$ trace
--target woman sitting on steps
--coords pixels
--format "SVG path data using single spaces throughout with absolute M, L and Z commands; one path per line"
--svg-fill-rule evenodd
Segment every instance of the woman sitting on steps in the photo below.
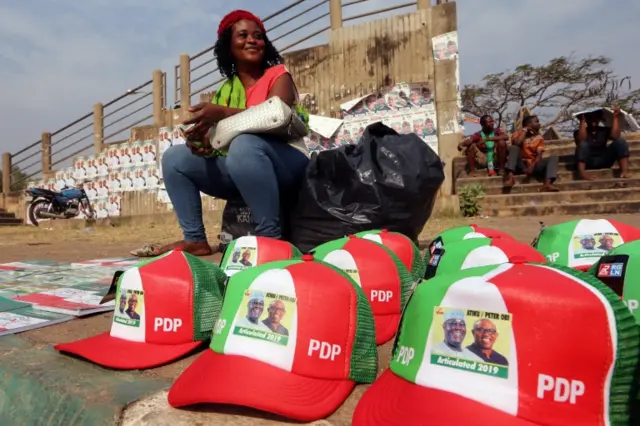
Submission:
M 200 192 L 221 199 L 243 199 L 252 212 L 256 235 L 279 239 L 282 235 L 280 220 L 281 195 L 297 187 L 307 167 L 309 154 L 303 142 L 287 143 L 271 136 L 243 134 L 233 139 L 226 156 L 208 157 L 198 156 L 189 141 L 202 141 L 211 126 L 222 120 L 276 96 L 291 107 L 296 103 L 298 95 L 292 77 L 282 63 L 283 59 L 268 39 L 263 23 L 250 12 L 238 10 L 227 14 L 220 23 L 214 52 L 220 72 L 227 80 L 217 91 L 212 103 L 201 103 L 189 109 L 196 115 L 183 124 L 194 124 L 185 134 L 187 145 L 172 146 L 163 154 L 162 167 L 165 186 L 183 232 L 185 239 L 160 247 L 148 245 L 132 253 L 137 256 L 155 256 L 177 248 L 196 256 L 206 256 L 214 253 L 207 240 L 203 222 Z

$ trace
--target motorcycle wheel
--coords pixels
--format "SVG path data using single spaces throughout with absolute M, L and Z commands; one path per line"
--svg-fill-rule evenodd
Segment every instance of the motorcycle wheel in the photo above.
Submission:
M 39 226 L 39 217 L 38 212 L 41 210 L 45 210 L 48 208 L 49 202 L 45 200 L 37 200 L 30 204 L 28 210 L 28 215 L 31 223 L 35 226 Z

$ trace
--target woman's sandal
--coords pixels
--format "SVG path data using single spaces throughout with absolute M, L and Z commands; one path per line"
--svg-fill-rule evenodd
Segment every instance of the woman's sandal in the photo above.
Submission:
M 136 257 L 142 257 L 140 258 L 149 257 L 153 257 L 158 255 L 157 251 L 161 246 L 158 244 L 145 244 L 140 248 L 130 251 L 130 254 Z
M 144 244 L 141 248 L 131 251 L 130 254 L 137 257 L 153 257 L 158 256 L 176 248 L 183 248 L 186 244 L 187 246 L 185 250 L 188 254 L 194 249 L 188 246 L 189 243 L 184 243 L 182 240 L 168 245 L 150 244 Z M 196 248 L 194 255 L 199 256 L 208 256 L 217 253 L 220 249 L 219 245 L 211 246 L 207 244 L 207 246 Z

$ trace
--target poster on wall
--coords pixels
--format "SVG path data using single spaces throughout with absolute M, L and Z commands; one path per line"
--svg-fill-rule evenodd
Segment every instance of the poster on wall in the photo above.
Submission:
M 159 129 L 158 136 L 159 153 L 161 157 L 161 155 L 172 146 L 172 131 L 171 127 L 163 127 Z
M 402 134 L 415 133 L 437 153 L 437 123 L 435 105 L 431 90 L 426 83 L 398 83 L 387 90 L 357 98 L 357 102 L 350 101 L 341 105 L 343 124 L 332 138 L 331 147 L 339 146 L 352 143 L 358 143 L 362 137 L 365 129 L 369 124 L 380 121 Z M 319 143 L 317 149 L 321 149 L 323 144 Z
M 432 38 L 433 57 L 435 61 L 458 59 L 459 52 L 458 45 L 458 36 L 457 31 L 454 31 L 436 36 Z
M 147 165 L 154 165 L 157 163 L 156 154 L 156 143 L 152 140 L 144 141 L 142 147 L 143 151 L 142 156 L 143 154 L 143 163 Z
M 131 154 L 130 152 L 131 160 L 131 165 L 134 166 L 140 166 L 144 163 L 142 150 L 143 142 L 139 141 L 138 141 L 131 143 Z

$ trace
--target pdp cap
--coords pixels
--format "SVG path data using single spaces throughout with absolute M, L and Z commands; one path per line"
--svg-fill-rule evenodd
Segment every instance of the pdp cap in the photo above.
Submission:
M 265 237 L 255 236 L 244 236 L 232 241 L 225 250 L 220 266 L 225 273 L 229 276 L 253 266 L 259 265 L 274 261 L 291 259 L 301 256 L 301 252 L 289 242 Z
M 425 265 L 418 247 L 410 238 L 399 232 L 391 232 L 385 229 L 379 230 L 366 231 L 355 234 L 357 237 L 367 239 L 383 245 L 393 252 L 411 274 L 415 282 L 419 282 L 424 277 Z
M 354 413 L 353 426 L 386 426 L 415 424 L 418 418 L 421 425 L 580 426 L 628 425 L 635 398 L 635 383 L 640 351 L 640 329 L 623 303 L 612 291 L 589 275 L 561 266 L 509 263 L 463 270 L 456 274 L 442 275 L 417 286 L 404 312 L 389 369 L 365 392 Z
M 451 243 L 445 247 L 434 250 L 430 257 L 424 278 L 429 279 L 443 274 L 456 272 L 465 269 L 476 267 L 508 263 L 510 258 L 520 257 L 523 262 L 542 263 L 547 263 L 545 257 L 530 245 L 511 239 L 504 239 L 475 238 Z
M 513 237 L 507 233 L 493 229 L 480 227 L 474 224 L 470 225 L 465 225 L 448 229 L 444 231 L 435 237 L 429 246 L 429 250 L 426 252 L 424 261 L 425 265 L 428 263 L 429 257 L 437 248 L 443 248 L 446 244 L 474 238 L 488 238 L 495 239 L 500 238 L 509 239 L 513 239 Z
M 228 282 L 221 314 L 216 324 L 210 347 L 178 378 L 169 391 L 168 398 L 170 406 L 177 407 L 201 403 L 216 403 L 246 406 L 302 421 L 313 421 L 326 417 L 335 411 L 350 394 L 356 383 L 370 383 L 376 378 L 377 360 L 373 315 L 363 292 L 344 272 L 324 262 L 314 261 L 312 255 L 304 255 L 301 259 L 281 261 L 258 266 L 235 274 Z
M 604 219 L 582 219 L 574 220 L 543 228 L 532 245 L 546 257 L 550 263 L 555 263 L 584 271 L 588 270 L 599 258 L 618 246 L 627 242 L 640 239 L 640 229 L 631 226 L 620 222 Z
M 384 246 L 367 239 L 350 236 L 322 244 L 311 251 L 316 258 L 331 264 L 343 270 L 361 287 L 371 305 L 375 321 L 377 344 L 382 344 L 390 340 L 396 333 L 402 312 L 415 285 L 413 278 L 400 260 L 391 250 Z
M 589 269 L 588 273 L 596 277 L 616 293 L 621 298 L 637 321 L 640 325 L 640 240 L 636 240 L 616 247 L 607 254 L 603 256 Z
M 121 370 L 152 368 L 174 361 L 191 352 L 212 336 L 213 325 L 222 307 L 222 289 L 226 276 L 216 265 L 178 250 L 173 250 L 159 257 L 154 258 L 126 271 L 118 278 L 115 308 L 110 332 L 74 342 L 55 345 L 55 350 L 79 356 L 102 366 Z

